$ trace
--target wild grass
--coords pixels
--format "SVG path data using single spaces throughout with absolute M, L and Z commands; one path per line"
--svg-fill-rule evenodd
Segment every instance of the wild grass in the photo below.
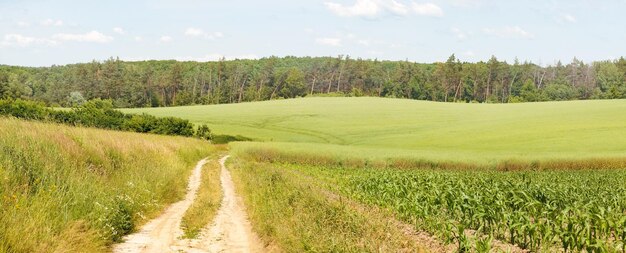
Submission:
M 218 159 L 225 149 L 225 145 L 220 147 L 221 152 L 215 152 L 210 158 L 209 162 L 204 165 L 201 178 L 201 184 L 196 197 L 193 203 L 186 212 L 182 219 L 181 226 L 183 230 L 185 238 L 196 238 L 202 230 L 204 228 L 213 220 L 220 206 L 223 194 L 221 187 L 220 174 L 221 168 Z
M 335 152 L 326 150 L 322 152 L 283 148 L 271 144 L 261 143 L 234 143 L 232 151 L 249 160 L 270 163 L 287 163 L 301 165 L 353 168 L 400 169 L 414 169 L 453 170 L 478 171 L 535 171 L 558 170 L 598 170 L 621 169 L 626 168 L 626 157 L 563 159 L 529 160 L 519 160 L 513 159 L 496 161 L 489 163 L 478 163 L 462 162 L 451 160 L 447 161 L 427 160 L 410 157 L 383 157 L 369 156 L 365 154 Z
M 195 163 L 214 151 L 207 142 L 189 138 L 161 136 L 72 127 L 4 118 L 0 118 L 0 218 L 0 252 L 105 252 L 112 242 L 119 241 L 122 236 L 156 215 L 168 204 L 181 199 L 186 189 L 186 180 Z
M 236 158 L 229 165 L 237 191 L 242 195 L 250 219 L 255 230 L 266 244 L 269 251 L 282 252 L 423 252 L 422 248 L 399 228 L 372 214 L 359 212 L 350 207 L 350 203 L 331 197 L 315 182 L 304 180 L 274 165 L 247 161 Z

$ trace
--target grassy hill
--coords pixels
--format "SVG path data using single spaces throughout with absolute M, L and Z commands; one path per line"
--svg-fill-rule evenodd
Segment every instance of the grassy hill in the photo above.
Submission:
M 123 111 L 137 113 L 143 112 L 158 116 L 175 116 L 188 119 L 195 123 L 207 123 L 215 133 L 248 136 L 267 143 L 259 144 L 242 144 L 248 146 L 270 146 L 285 150 L 379 158 L 404 157 L 421 159 L 488 163 L 508 159 L 532 160 L 537 159 L 573 159 L 626 157 L 626 100 L 605 100 L 504 104 L 485 104 L 443 103 L 411 100 L 363 97 L 359 98 L 308 98 L 222 105 L 129 109 Z
M 81 128 L 4 118 L 0 118 L 0 207 L 0 252 L 106 252 L 108 245 L 159 213 L 166 205 L 178 200 L 184 195 L 187 178 L 195 163 L 215 149 L 205 141 L 194 139 Z

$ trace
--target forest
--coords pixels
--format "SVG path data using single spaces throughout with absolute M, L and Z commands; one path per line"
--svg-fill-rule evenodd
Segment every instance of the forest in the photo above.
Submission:
M 36 100 L 50 106 L 72 106 L 95 98 L 112 100 L 115 107 L 156 107 L 201 104 L 218 104 L 313 96 L 364 96 L 389 97 L 448 102 L 508 103 L 521 102 L 626 98 L 626 59 L 585 63 L 575 58 L 570 63 L 564 64 L 560 62 L 547 66 L 515 60 L 512 64 L 492 57 L 488 60 L 474 63 L 463 62 L 453 54 L 446 61 L 427 64 L 404 61 L 389 61 L 357 59 L 342 55 L 335 57 L 270 57 L 254 60 L 222 60 L 211 62 L 181 62 L 172 60 L 127 62 L 114 57 L 104 61 L 45 67 L 27 67 L 0 65 L 0 98 Z

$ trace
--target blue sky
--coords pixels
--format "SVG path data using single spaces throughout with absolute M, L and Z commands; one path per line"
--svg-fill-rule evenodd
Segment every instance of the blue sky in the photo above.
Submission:
M 452 52 L 463 61 L 487 60 L 492 54 L 506 61 L 527 60 L 544 65 L 558 61 L 569 62 L 575 57 L 584 61 L 612 59 L 626 55 L 626 0 L 533 0 L 519 1 L 475 0 L 303 0 L 296 1 L 278 0 L 257 1 L 225 0 L 132 1 L 0 0 L 0 64 L 41 66 L 103 60 L 112 56 L 127 60 L 166 59 L 209 61 L 221 58 L 259 58 L 273 55 L 318 56 L 349 55 L 353 58 L 371 58 L 425 62 L 445 61 Z

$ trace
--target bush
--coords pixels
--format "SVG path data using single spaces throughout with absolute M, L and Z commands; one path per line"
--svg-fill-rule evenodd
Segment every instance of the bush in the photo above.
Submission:
M 136 115 L 132 114 L 126 114 L 114 109 L 113 103 L 109 100 L 105 100 L 97 99 L 86 102 L 79 106 L 75 107 L 70 110 L 54 110 L 46 107 L 40 103 L 16 99 L 18 100 L 0 100 L 0 115 L 4 115 L 24 119 L 37 120 L 41 120 L 64 124 L 135 132 L 161 134 L 163 135 L 196 136 L 203 139 L 210 139 L 211 133 L 209 128 L 205 125 L 199 128 L 200 133 L 196 132 L 192 123 L 187 120 L 173 117 L 158 118 L 147 114 Z
M 196 137 L 200 138 L 201 139 L 211 140 L 212 138 L 212 134 L 208 126 L 206 125 L 201 125 L 196 131 Z
M 95 99 L 97 100 L 92 100 L 80 106 L 73 109 L 73 111 L 76 115 L 77 123 L 79 125 L 108 129 L 121 130 L 125 120 L 125 114 L 114 109 L 111 101 L 107 100 Z
M 46 119 L 50 111 L 45 108 L 43 104 L 35 102 L 16 99 L 18 100 L 0 100 L 0 115 L 9 115 L 18 118 L 26 119 L 39 120 Z
M 168 135 L 172 135 L 193 136 L 194 132 L 193 126 L 188 120 L 184 120 L 179 118 L 171 117 L 167 117 L 163 118 L 157 118 L 155 128 L 150 131 L 152 133 Z
M 156 127 L 157 121 L 156 117 L 150 115 L 144 114 L 139 115 L 133 115 L 128 119 L 124 123 L 121 128 L 126 131 L 130 131 L 144 133 L 150 133 Z

